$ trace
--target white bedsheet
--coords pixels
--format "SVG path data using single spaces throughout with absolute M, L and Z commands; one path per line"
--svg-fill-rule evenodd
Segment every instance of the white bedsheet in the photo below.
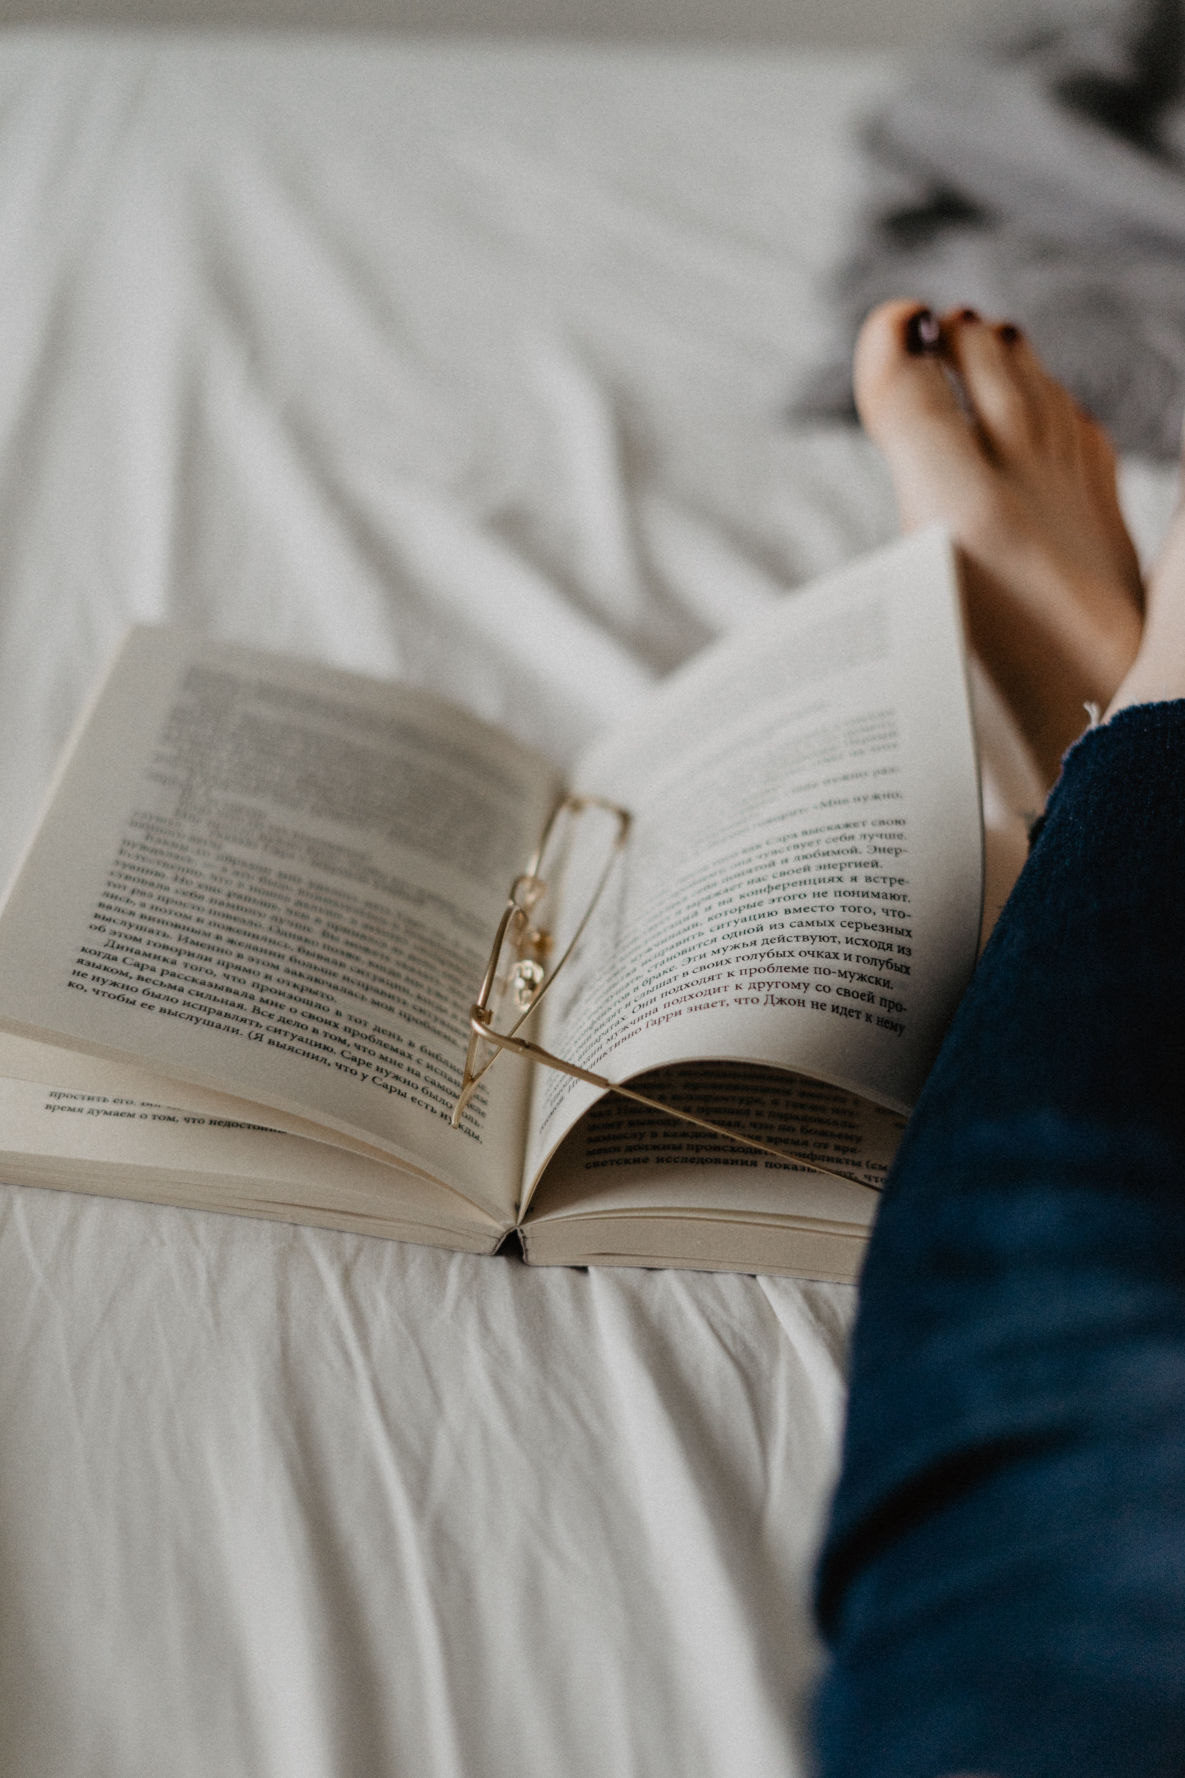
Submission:
M 0 37 L 0 237 L 5 323 L 0 395 L 0 865 L 14 861 L 91 676 L 128 620 L 160 618 L 424 682 L 563 755 L 702 641 L 893 529 L 885 478 L 853 434 L 789 429 L 785 397 L 826 336 L 814 279 L 840 248 L 858 186 L 847 121 L 887 75 L 878 59 L 294 40 L 65 35 Z M 20 1778 L 773 1778 L 803 1772 L 799 1716 L 816 1655 L 804 1609 L 810 1557 L 835 1449 L 849 1290 L 777 1280 L 658 1272 L 549 1272 L 322 1232 L 0 1186 L 0 1772 Z

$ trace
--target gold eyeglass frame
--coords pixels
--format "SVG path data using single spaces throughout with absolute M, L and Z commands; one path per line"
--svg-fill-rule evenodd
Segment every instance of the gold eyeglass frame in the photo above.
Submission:
M 598 796 L 565 793 L 553 806 L 525 871 L 514 878 L 494 938 L 487 966 L 469 1016 L 469 1040 L 460 1088 L 450 1123 L 456 1128 L 471 1098 L 501 1051 L 513 1053 L 579 1081 L 677 1119 L 709 1133 L 801 1168 L 879 1192 L 880 1187 L 734 1130 L 578 1066 L 518 1034 L 573 953 L 590 920 L 630 833 L 631 813 L 614 803 Z M 548 967 L 553 936 L 532 919 L 549 886 L 538 872 L 561 821 L 588 811 L 598 808 L 616 822 L 605 862 L 579 922 L 558 959 Z M 518 1015 L 507 1031 L 495 1031 L 493 999 L 504 949 L 508 945 L 517 957 L 506 982 Z M 479 1063 L 479 1049 L 484 1042 L 495 1052 Z

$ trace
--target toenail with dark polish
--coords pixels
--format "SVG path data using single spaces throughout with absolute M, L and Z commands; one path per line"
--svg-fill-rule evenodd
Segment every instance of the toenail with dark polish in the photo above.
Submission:
M 911 314 L 905 325 L 904 337 L 905 349 L 911 355 L 923 355 L 937 351 L 941 344 L 941 326 L 930 308 L 922 308 Z
M 980 318 L 978 311 L 970 307 L 965 307 L 959 311 L 957 319 L 961 323 L 970 324 L 978 322 Z
M 997 335 L 1001 342 L 1007 345 L 1016 344 L 1022 337 L 1020 328 L 1011 323 L 1003 323 L 997 329 Z

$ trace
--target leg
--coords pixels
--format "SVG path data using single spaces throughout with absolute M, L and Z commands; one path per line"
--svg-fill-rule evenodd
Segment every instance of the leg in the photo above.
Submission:
M 1185 829 L 1177 812 L 1185 746 L 1185 701 L 1124 710 L 1071 751 L 1035 847 L 949 1031 L 887 1184 L 861 1282 L 843 1469 L 820 1573 L 819 1616 L 835 1657 L 820 1699 L 821 1772 L 828 1778 L 934 1778 L 961 1770 L 1018 1778 L 1167 1778 L 1180 1772 L 1185 1736 L 1185 1278 L 1185 1108 L 1175 1036 L 1185 975 Z
M 867 420 L 889 455 L 907 523 L 943 517 L 966 553 L 970 626 L 1043 720 L 1062 707 L 1055 674 L 1068 671 L 1117 714 L 1070 753 L 1035 847 L 949 1031 L 887 1185 L 861 1284 L 844 1464 L 820 1572 L 818 1610 L 835 1655 L 820 1698 L 821 1771 L 829 1778 L 932 1778 L 961 1770 L 1033 1778 L 1169 1778 L 1180 1771 L 1185 1735 L 1185 1445 L 1185 1109 L 1176 1036 L 1185 981 L 1185 832 L 1178 810 L 1185 755 L 1185 515 L 1175 521 L 1151 584 L 1143 638 L 1119 648 L 1138 603 L 1109 477 L 1092 480 L 1092 433 L 1074 433 L 1039 366 L 981 376 L 1007 337 L 976 358 L 967 344 L 938 361 L 900 346 L 909 309 L 876 315 L 861 346 L 886 347 L 884 384 L 865 383 Z M 1027 627 L 1045 643 L 1045 677 L 1013 654 Z M 1030 419 L 1005 424 L 1001 388 Z M 953 373 L 966 391 L 968 411 L 949 398 Z M 948 319 L 958 335 L 983 324 Z
M 1128 705 L 1185 698 L 1185 501 L 1181 501 L 1177 509 L 1149 579 L 1144 633 L 1137 657 L 1116 692 L 1108 714 Z
M 940 520 L 951 529 L 963 556 L 970 642 L 1008 701 L 1048 784 L 1056 777 L 1062 753 L 1085 727 L 1084 703 L 1106 707 L 1135 657 L 1141 634 L 1142 594 L 1137 559 L 1119 509 L 1113 455 L 1105 436 L 1046 372 L 1020 332 L 1007 325 L 990 325 L 966 309 L 937 320 L 915 303 L 894 301 L 873 311 L 862 331 L 856 350 L 855 388 L 862 421 L 888 461 L 905 529 Z

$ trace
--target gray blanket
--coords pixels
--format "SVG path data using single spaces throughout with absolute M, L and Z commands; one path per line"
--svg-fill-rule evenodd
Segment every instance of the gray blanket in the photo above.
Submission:
M 923 67 L 865 132 L 875 185 L 863 235 L 837 282 L 835 301 L 844 337 L 837 359 L 792 404 L 799 415 L 844 415 L 852 413 L 848 360 L 854 331 L 869 307 L 886 296 L 913 295 L 939 309 L 966 303 L 1022 323 L 1049 365 L 1124 448 L 1166 457 L 1178 454 L 1185 396 L 1185 0 L 1128 0 L 1086 13 L 1080 0 L 1073 12 Z

